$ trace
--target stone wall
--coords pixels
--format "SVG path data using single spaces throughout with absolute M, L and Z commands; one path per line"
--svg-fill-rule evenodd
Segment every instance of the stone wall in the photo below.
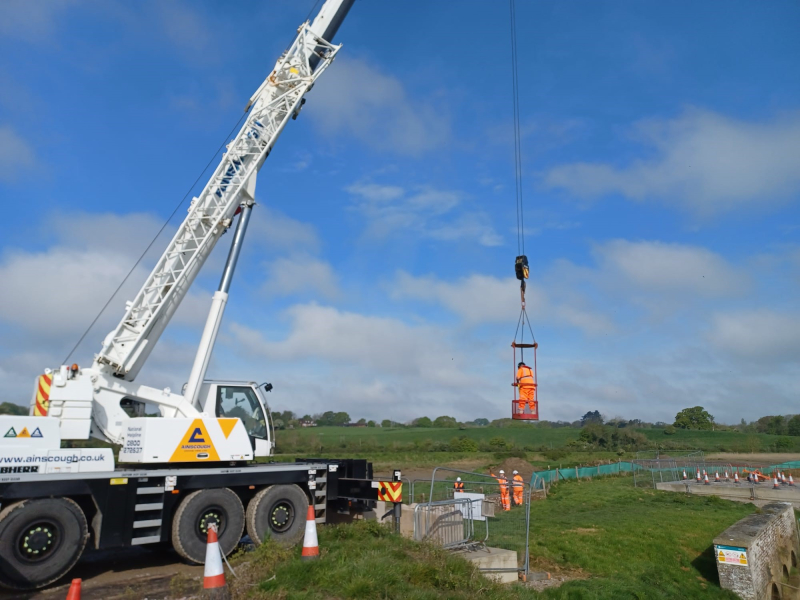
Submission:
M 786 581 L 800 554 L 800 539 L 792 505 L 788 503 L 772 503 L 764 506 L 759 513 L 748 516 L 727 529 L 713 541 L 721 587 L 730 590 L 745 600 L 765 600 L 794 598 L 793 589 L 780 584 Z

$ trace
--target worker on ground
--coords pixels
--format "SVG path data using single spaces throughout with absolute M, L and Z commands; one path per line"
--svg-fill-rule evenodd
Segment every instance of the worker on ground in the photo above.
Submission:
M 524 412 L 525 403 L 527 402 L 530 412 L 535 412 L 536 406 L 535 394 L 536 386 L 532 370 L 523 362 L 519 362 L 516 378 L 519 391 L 519 402 L 518 406 L 520 414 Z
M 499 475 L 495 475 L 490 471 L 491 476 L 497 480 L 499 486 L 500 492 L 502 509 L 505 511 L 510 511 L 510 495 L 509 482 L 505 475 L 504 470 L 500 470 Z
M 454 491 L 457 492 L 463 492 L 464 490 L 464 484 L 459 476 L 457 479 L 455 483 L 454 484 Z
M 519 506 L 523 504 L 523 494 L 524 486 L 523 479 L 516 469 L 512 472 L 513 478 L 512 486 L 513 492 L 513 502 L 515 506 Z

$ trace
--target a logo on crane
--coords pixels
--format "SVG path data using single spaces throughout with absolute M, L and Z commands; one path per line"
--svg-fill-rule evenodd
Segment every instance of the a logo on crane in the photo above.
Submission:
M 170 462 L 218 461 L 219 457 L 213 444 L 203 419 L 194 419 L 171 457 Z

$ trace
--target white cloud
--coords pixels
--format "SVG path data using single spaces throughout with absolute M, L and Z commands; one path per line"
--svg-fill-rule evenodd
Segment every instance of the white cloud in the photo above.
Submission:
M 20 179 L 22 174 L 34 166 L 35 162 L 35 154 L 33 148 L 9 126 L 0 126 L 0 181 L 4 181 L 8 182 Z
M 800 363 L 800 315 L 779 312 L 764 308 L 752 310 L 744 310 L 720 313 L 714 315 L 709 336 L 712 343 L 723 353 L 745 359 L 767 362 L 790 362 L 796 364 Z
M 274 250 L 298 252 L 315 253 L 319 251 L 321 243 L 318 234 L 313 226 L 290 217 L 281 212 L 266 205 L 259 203 L 253 211 L 247 234 L 247 245 L 266 246 Z
M 315 89 L 310 94 L 309 113 L 325 134 L 331 136 L 343 134 L 350 135 L 376 149 L 407 155 L 417 156 L 445 145 L 451 138 L 449 115 L 443 107 L 410 98 L 403 84 L 395 77 L 385 74 L 377 67 L 365 61 L 342 56 L 336 59 L 330 69 L 315 85 Z
M 631 242 L 626 240 L 615 240 L 596 246 L 595 250 L 603 269 L 609 271 L 602 276 L 618 276 L 642 290 L 658 292 L 689 292 L 704 296 L 718 296 L 740 291 L 749 279 L 745 273 L 737 271 L 720 256 L 702 247 L 654 241 Z
M 71 5 L 76 4 L 76 0 L 44 0 L 40 1 L 20 0 L 3 0 L 0 4 L 0 35 L 19 38 L 28 41 L 37 41 L 53 35 L 56 21 L 60 13 Z
M 264 292 L 270 295 L 288 296 L 289 295 L 316 293 L 330 300 L 341 296 L 337 277 L 330 264 L 322 260 L 305 255 L 295 255 L 290 257 L 281 257 L 269 263 L 267 267 L 268 275 L 263 287 Z
M 767 122 L 753 122 L 734 119 L 705 110 L 690 109 L 674 120 L 647 120 L 635 125 L 637 139 L 654 150 L 654 158 L 637 160 L 625 166 L 596 162 L 581 162 L 554 167 L 545 174 L 544 182 L 550 188 L 562 188 L 579 197 L 592 198 L 617 193 L 635 200 L 657 200 L 678 204 L 697 215 L 709 215 L 745 207 L 756 207 L 783 201 L 800 191 L 800 112 L 783 114 Z
M 411 191 L 397 185 L 384 185 L 366 182 L 357 182 L 345 188 L 354 198 L 352 208 L 363 215 L 368 221 L 366 236 L 375 239 L 383 239 L 390 235 L 411 232 L 423 237 L 443 241 L 454 242 L 463 240 L 474 241 L 483 246 L 502 246 L 502 239 L 495 231 L 488 216 L 481 211 L 472 209 L 462 193 L 454 190 L 443 190 L 428 186 L 418 186 Z
M 477 273 L 452 282 L 443 281 L 433 276 L 417 277 L 400 271 L 390 286 L 392 297 L 396 299 L 416 299 L 440 304 L 459 316 L 469 325 L 485 323 L 507 323 L 516 319 L 520 311 L 519 282 L 514 278 L 498 278 Z M 546 283 L 536 285 L 528 283 L 526 297 L 529 316 L 536 325 L 544 323 L 570 326 L 592 335 L 611 332 L 615 329 L 609 318 L 595 310 L 585 307 L 581 298 L 548 289 Z

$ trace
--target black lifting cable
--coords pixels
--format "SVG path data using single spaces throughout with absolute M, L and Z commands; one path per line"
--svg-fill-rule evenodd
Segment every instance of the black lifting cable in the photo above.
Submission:
M 516 11 L 515 0 L 510 0 L 511 51 L 512 93 L 514 140 L 515 182 L 515 199 L 517 219 L 518 255 L 525 255 L 525 250 L 522 180 L 522 171 L 519 96 L 518 59 L 516 27 Z

